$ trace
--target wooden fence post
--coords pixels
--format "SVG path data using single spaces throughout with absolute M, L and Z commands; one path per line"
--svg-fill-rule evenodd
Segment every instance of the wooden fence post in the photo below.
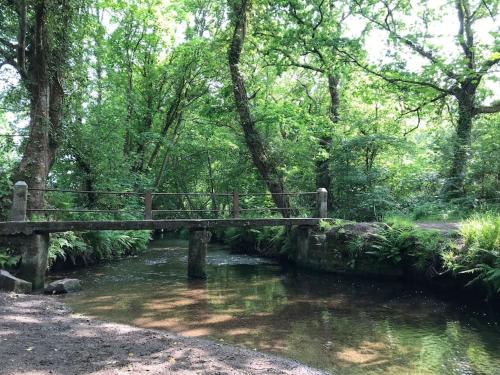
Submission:
M 26 221 L 27 205 L 27 201 L 28 187 L 25 181 L 19 181 L 15 183 L 14 188 L 12 206 L 10 216 L 10 221 Z
M 326 218 L 328 214 L 327 211 L 328 204 L 327 206 L 328 193 L 326 189 L 324 188 L 321 188 L 317 189 L 317 202 L 319 218 Z
M 237 192 L 233 192 L 233 196 L 232 200 L 233 204 L 233 211 L 232 209 L 233 214 L 233 218 L 239 218 L 240 216 L 240 200 L 239 195 Z
M 146 193 L 145 191 L 144 202 L 144 220 L 152 220 L 152 193 L 151 191 L 147 191 Z

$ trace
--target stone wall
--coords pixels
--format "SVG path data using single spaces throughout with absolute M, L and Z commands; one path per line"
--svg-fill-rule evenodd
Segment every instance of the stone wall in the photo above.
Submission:
M 385 262 L 380 262 L 367 250 L 377 234 L 384 230 L 385 224 L 379 223 L 354 223 L 335 227 L 325 232 L 320 232 L 304 228 L 298 228 L 296 237 L 297 248 L 296 252 L 292 252 L 291 260 L 303 267 L 325 271 L 345 273 L 367 276 L 381 276 L 389 278 L 397 278 L 403 276 L 403 270 Z

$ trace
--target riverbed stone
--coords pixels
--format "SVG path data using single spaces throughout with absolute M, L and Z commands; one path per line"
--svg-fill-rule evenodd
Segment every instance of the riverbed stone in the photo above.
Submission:
M 14 276 L 7 271 L 3 270 L 0 270 L 0 290 L 11 292 L 20 293 L 30 293 L 32 290 L 32 283 L 21 279 Z
M 76 279 L 66 278 L 65 279 L 57 280 L 48 284 L 44 291 L 45 294 L 61 294 L 75 292 L 81 290 L 80 280 Z

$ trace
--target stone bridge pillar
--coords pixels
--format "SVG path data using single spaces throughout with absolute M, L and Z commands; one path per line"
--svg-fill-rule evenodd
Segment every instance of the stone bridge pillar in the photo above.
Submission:
M 21 261 L 20 271 L 18 276 L 23 279 L 31 282 L 32 284 L 33 291 L 38 291 L 44 289 L 45 275 L 48 265 L 48 258 L 49 234 L 35 234 L 27 236 L 20 236 Z
M 45 276 L 48 260 L 49 234 L 32 234 L 28 235 L 20 234 L 19 235 L 9 236 L 2 238 L 2 242 L 7 246 L 17 249 L 17 253 L 21 256 L 21 259 L 18 276 L 23 279 L 32 283 L 33 292 L 44 289 Z M 27 218 L 27 205 L 28 185 L 23 181 L 19 181 L 15 183 L 11 210 L 9 220 L 12 222 L 24 222 Z
M 308 226 L 300 226 L 296 228 L 297 234 L 296 240 L 297 242 L 297 261 L 302 262 L 307 261 L 309 254 L 309 241 L 311 232 L 311 228 Z
M 191 278 L 206 278 L 206 262 L 207 250 L 208 244 L 211 238 L 211 232 L 205 230 L 195 229 L 191 229 L 189 235 L 188 265 L 188 276 Z

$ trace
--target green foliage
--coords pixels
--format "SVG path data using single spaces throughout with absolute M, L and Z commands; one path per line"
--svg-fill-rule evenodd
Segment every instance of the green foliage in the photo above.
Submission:
M 57 233 L 50 236 L 49 248 L 48 250 L 49 268 L 58 258 L 63 261 L 70 260 L 75 265 L 77 258 L 81 258 L 86 256 L 90 256 L 91 250 L 83 240 L 80 234 L 72 232 L 65 232 L 63 233 Z
M 466 221 L 461 223 L 460 228 L 460 233 L 470 254 L 482 250 L 485 251 L 491 251 L 500 250 L 500 214 L 496 213 L 488 213 L 484 214 L 476 214 Z
M 420 230 L 407 220 L 396 217 L 395 220 L 388 221 L 388 225 L 386 229 L 374 235 L 375 239 L 372 243 L 368 252 L 376 256 L 379 261 L 388 262 L 396 265 L 404 263 L 419 270 L 424 271 L 436 266 L 440 255 L 444 249 L 448 246 L 448 241 L 441 232 L 430 230 Z
M 479 282 L 481 282 L 489 288 L 491 294 L 500 293 L 500 215 L 497 213 L 489 213 L 485 214 L 477 214 L 462 223 L 460 227 L 460 233 L 463 244 L 459 246 L 450 247 L 443 255 L 444 266 L 453 273 L 460 273 L 474 276 L 469 284 Z
M 18 262 L 20 258 L 19 256 L 15 255 L 13 255 L 12 251 L 9 249 L 1 249 L 0 247 L 0 269 L 6 269 L 14 267 Z
M 225 243 L 229 245 L 233 251 L 240 252 L 254 252 L 269 255 L 278 255 L 285 244 L 286 233 L 286 229 L 282 227 L 264 227 L 259 229 L 235 228 L 228 228 L 224 234 Z
M 134 254 L 145 250 L 146 249 L 150 239 L 151 233 L 150 231 L 101 231 L 97 232 L 88 232 L 83 235 L 84 240 L 92 248 L 95 255 L 99 260 L 105 260 Z
M 78 233 L 68 232 L 51 235 L 49 247 L 49 268 L 58 258 L 64 262 L 68 261 L 75 266 L 80 260 L 84 263 L 95 260 L 108 260 L 134 254 L 146 250 L 152 232 L 148 231 L 101 231 L 99 232 Z

